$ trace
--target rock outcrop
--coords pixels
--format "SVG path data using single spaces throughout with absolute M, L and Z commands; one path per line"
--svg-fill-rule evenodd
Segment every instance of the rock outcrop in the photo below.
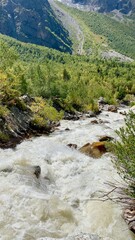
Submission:
M 8 114 L 4 116 L 0 116 L 0 147 L 2 148 L 15 147 L 17 143 L 21 142 L 24 138 L 28 138 L 34 135 L 44 134 L 48 134 L 54 130 L 55 126 L 55 122 L 51 121 L 48 119 L 45 124 L 40 125 L 40 121 L 39 123 L 34 121 L 34 115 L 35 113 L 31 110 L 30 106 L 35 100 L 34 98 L 30 98 L 27 96 L 23 97 L 19 98 L 20 102 L 18 103 L 14 102 L 14 103 L 15 104 L 10 106 L 11 103 L 7 103 L 9 104 L 8 106 L 9 112 Z
M 118 0 L 106 0 L 108 1 L 104 0 L 72 0 L 72 2 L 76 4 L 77 3 L 84 5 L 89 5 L 91 10 L 97 11 L 100 12 L 110 12 L 116 10 L 117 10 L 124 14 L 128 14 L 130 11 L 134 11 L 134 9 L 135 1 L 133 0 L 122 0 L 124 1 Z

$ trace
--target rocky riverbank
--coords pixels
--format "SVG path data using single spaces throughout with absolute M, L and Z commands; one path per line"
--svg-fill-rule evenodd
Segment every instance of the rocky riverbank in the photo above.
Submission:
M 40 103 L 34 98 L 30 98 L 30 97 L 26 95 L 16 99 L 12 102 L 9 101 L 5 108 L 3 104 L 1 108 L 5 110 L 5 112 L 3 111 L 0 117 L 0 147 L 3 148 L 15 147 L 16 145 L 26 138 L 28 138 L 34 135 L 35 136 L 43 134 L 48 134 L 53 131 L 55 126 L 58 124 L 57 118 L 56 116 L 56 121 L 54 121 L 48 116 L 48 112 L 47 112 L 43 114 L 42 111 L 44 107 L 45 108 L 43 100 L 40 102 L 41 106 L 37 105 Z M 52 112 L 53 110 L 56 114 L 56 110 L 47 106 L 49 108 L 45 110 Z

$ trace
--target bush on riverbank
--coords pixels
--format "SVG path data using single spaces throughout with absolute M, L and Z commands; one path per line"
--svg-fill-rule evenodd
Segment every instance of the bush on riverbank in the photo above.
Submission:
M 130 187 L 131 192 L 130 192 L 135 198 L 135 113 L 131 112 L 130 111 L 125 120 L 125 126 L 116 131 L 120 139 L 113 144 L 113 151 L 116 156 L 116 158 L 114 162 L 119 172 L 122 176 L 128 183 Z

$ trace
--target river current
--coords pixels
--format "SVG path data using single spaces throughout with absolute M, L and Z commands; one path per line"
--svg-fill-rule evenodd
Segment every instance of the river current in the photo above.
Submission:
M 92 158 L 81 153 L 77 150 L 69 148 L 67 144 L 72 143 L 77 144 L 78 148 L 89 142 L 98 141 L 100 136 L 107 135 L 116 138 L 115 130 L 124 124 L 124 116 L 118 113 L 114 113 L 103 111 L 97 118 L 99 124 L 92 124 L 90 121 L 96 118 L 89 118 L 76 121 L 61 121 L 61 126 L 53 133 L 48 136 L 43 136 L 25 140 L 14 149 L 0 150 L 0 240 L 36 240 L 63 239 L 90 240 L 135 240 L 135 235 L 130 232 L 122 217 L 122 205 L 107 199 L 103 201 L 105 194 L 112 190 L 111 183 L 122 187 L 125 184 L 114 167 L 109 153 L 104 154 L 101 158 L 97 159 Z M 41 166 L 41 176 L 38 178 L 33 174 L 35 165 Z M 111 198 L 117 197 L 117 193 L 112 192 Z M 69 131 L 64 130 L 69 127 Z

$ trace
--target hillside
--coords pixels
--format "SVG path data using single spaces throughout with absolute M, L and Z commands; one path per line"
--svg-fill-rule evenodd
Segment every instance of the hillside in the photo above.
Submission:
M 0 43 L 0 55 L 1 61 L 0 65 L 1 75 L 5 77 L 1 77 L 1 81 L 4 83 L 2 79 L 7 79 L 7 85 L 12 87 L 19 91 L 21 95 L 26 93 L 36 97 L 42 97 L 51 100 L 53 103 L 55 99 L 59 99 L 61 107 L 65 109 L 76 109 L 80 110 L 90 108 L 95 105 L 93 101 L 101 96 L 105 97 L 106 101 L 110 103 L 116 103 L 118 98 L 119 100 L 123 99 L 135 101 L 134 97 L 135 91 L 134 76 L 135 78 L 134 63 L 122 62 L 111 60 L 106 60 L 95 57 L 73 55 L 61 53 L 58 51 L 30 44 L 23 43 L 8 37 L 0 35 L 1 42 Z
M 123 15 L 116 13 L 105 14 L 94 12 L 88 11 L 84 11 L 73 8 L 72 8 L 58 2 L 56 3 L 62 8 L 77 21 L 80 26 L 80 28 L 83 32 L 84 36 L 84 45 L 83 47 L 86 54 L 92 53 L 97 55 L 103 52 L 107 52 L 111 49 L 115 50 L 115 51 L 125 55 L 134 59 L 135 59 L 135 20 L 134 15 L 128 16 Z
M 134 12 L 134 8 L 135 2 L 134 0 L 123 0 L 125 1 L 117 0 L 72 0 L 72 3 L 77 4 L 83 5 L 87 5 L 90 10 L 98 11 L 99 12 L 103 12 L 101 13 L 105 12 L 108 13 L 106 12 L 111 12 L 115 10 L 117 10 L 122 13 L 124 14 L 128 14 L 130 12 Z
M 68 52 L 72 53 L 72 44 L 69 38 L 68 33 L 63 27 L 56 17 L 50 5 L 47 0 L 31 0 L 27 1 L 23 0 L 13 0 L 15 1 L 8 0 L 4 1 L 0 0 L 0 33 L 13 37 L 24 42 L 28 42 L 53 48 L 61 51 Z

